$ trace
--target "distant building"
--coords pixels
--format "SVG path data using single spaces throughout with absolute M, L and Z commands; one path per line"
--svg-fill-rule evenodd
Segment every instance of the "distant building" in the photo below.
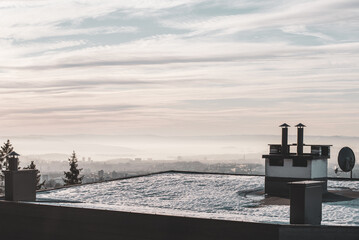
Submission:
M 98 171 L 98 177 L 101 179 L 103 179 L 104 175 L 104 171 L 103 170 L 99 170 L 101 171 Z
M 116 171 L 112 171 L 111 174 L 111 178 L 114 179 L 119 177 L 119 175 Z

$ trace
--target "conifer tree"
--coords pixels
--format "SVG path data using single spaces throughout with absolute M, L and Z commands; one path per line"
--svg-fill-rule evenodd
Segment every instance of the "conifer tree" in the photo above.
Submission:
M 32 169 L 37 171 L 37 177 L 36 175 L 37 185 L 37 190 L 41 189 L 44 185 L 45 184 L 45 180 L 41 183 L 40 184 L 41 176 L 40 171 L 37 169 L 35 163 L 34 165 L 34 161 L 31 161 L 30 165 L 29 165 L 23 169 Z
M 0 153 L 0 167 L 1 171 L 3 169 L 8 170 L 9 164 L 9 159 L 8 154 L 9 154 L 14 151 L 12 144 L 11 144 L 9 139 L 5 142 L 3 146 L 1 146 Z
M 81 170 L 83 169 L 79 168 L 78 167 L 78 162 L 75 151 L 74 150 L 70 158 L 68 159 L 70 167 L 70 171 L 66 172 L 64 172 L 65 178 L 63 178 L 63 179 L 65 183 L 65 187 L 66 185 L 81 184 L 82 182 L 83 176 L 80 177 L 79 175 Z

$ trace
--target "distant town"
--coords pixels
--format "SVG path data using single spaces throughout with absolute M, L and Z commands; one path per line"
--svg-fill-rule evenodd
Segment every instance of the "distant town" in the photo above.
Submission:
M 244 174 L 264 174 L 264 164 L 249 163 L 245 164 L 233 162 L 212 162 L 190 161 L 181 160 L 177 161 L 154 160 L 148 159 L 144 160 L 140 158 L 127 158 L 105 161 L 94 161 L 90 158 L 84 158 L 79 160 L 79 168 L 82 168 L 81 174 L 84 176 L 82 182 L 87 183 L 99 182 L 114 179 L 131 176 L 163 171 L 173 170 L 184 171 L 210 172 L 221 173 Z M 51 161 L 40 160 L 36 161 L 36 164 L 41 174 L 41 180 L 45 181 L 44 188 L 54 188 L 63 186 L 64 171 L 68 170 L 68 161 Z
M 105 181 L 125 177 L 146 174 L 155 172 L 172 170 L 183 171 L 192 171 L 201 172 L 220 173 L 258 175 L 264 175 L 264 164 L 256 163 L 250 163 L 253 162 L 258 162 L 258 159 L 247 159 L 248 163 L 243 163 L 243 159 L 222 161 L 210 161 L 206 160 L 198 161 L 189 160 L 184 157 L 178 157 L 178 159 L 173 161 L 145 159 L 139 158 L 126 158 L 104 161 L 95 161 L 88 157 L 84 157 L 79 159 L 79 168 L 82 169 L 81 174 L 83 177 L 82 183 L 91 183 Z M 31 160 L 35 162 L 37 167 L 41 174 L 41 181 L 45 181 L 43 188 L 56 188 L 64 185 L 63 176 L 64 178 L 64 171 L 67 171 L 69 167 L 67 159 L 60 161 L 49 161 L 38 159 L 34 161 L 32 157 L 26 157 L 24 156 L 21 161 L 22 165 L 26 165 Z M 334 174 L 334 165 L 328 167 L 328 176 L 333 177 L 346 177 L 346 174 Z M 359 176 L 359 171 L 355 170 L 353 174 L 354 177 Z
M 54 188 L 64 186 L 64 172 L 69 170 L 69 159 L 71 152 L 72 146 L 76 145 L 75 150 L 79 148 L 78 165 L 81 170 L 80 175 L 83 176 L 82 183 L 90 183 L 155 172 L 171 170 L 207 172 L 238 174 L 254 174 L 265 175 L 264 160 L 261 155 L 267 151 L 267 142 L 280 142 L 280 136 L 234 136 L 185 138 L 167 138 L 149 136 L 131 139 L 127 137 L 90 136 L 80 137 L 48 137 L 40 136 L 18 137 L 14 138 L 14 148 L 20 155 L 19 159 L 21 168 L 27 168 L 33 161 L 41 175 L 40 183 L 45 181 L 41 188 Z M 328 177 L 349 177 L 349 173 L 335 172 L 337 165 L 337 154 L 343 144 L 355 145 L 359 138 L 341 137 L 320 137 L 308 136 L 306 142 L 315 143 L 329 143 L 333 144 L 330 161 L 328 161 Z M 136 146 L 148 146 L 148 142 L 152 143 L 150 150 L 141 147 L 135 151 Z M 359 171 L 354 167 L 353 172 L 353 178 L 359 177 Z M 91 144 L 88 139 L 99 139 L 100 144 Z M 112 147 L 114 141 L 126 147 Z M 4 181 L 0 181 L 0 192 L 3 191 L 2 185 Z M 162 156 L 152 153 L 163 152 Z M 46 153 L 46 151 L 53 151 L 53 153 Z M 291 141 L 295 141 L 293 135 Z

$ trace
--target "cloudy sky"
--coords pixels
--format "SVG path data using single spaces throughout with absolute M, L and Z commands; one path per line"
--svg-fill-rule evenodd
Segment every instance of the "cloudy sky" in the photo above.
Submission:
M 184 135 L 271 134 L 279 132 L 277 126 L 283 122 L 293 125 L 301 121 L 310 127 L 310 133 L 314 135 L 336 135 L 359 136 L 359 2 L 355 0 L 266 1 L 232 0 L 154 0 L 108 1 L 104 0 L 20 1 L 0 1 L 0 135 L 55 134 L 135 134 Z

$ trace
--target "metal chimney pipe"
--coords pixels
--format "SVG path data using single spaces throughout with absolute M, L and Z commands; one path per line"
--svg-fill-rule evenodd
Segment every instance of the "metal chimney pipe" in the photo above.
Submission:
M 287 155 L 289 153 L 288 148 L 288 127 L 291 127 L 287 124 L 285 123 L 281 125 L 278 127 L 282 127 L 282 150 L 281 150 L 283 155 Z
M 295 126 L 295 128 L 296 126 L 298 130 L 297 131 L 297 155 L 303 155 L 304 136 L 304 127 L 307 127 L 304 124 L 300 123 Z
M 12 152 L 8 155 L 9 166 L 9 170 L 12 171 L 17 171 L 18 169 L 18 163 L 19 161 L 18 156 L 21 156 L 14 151 Z

